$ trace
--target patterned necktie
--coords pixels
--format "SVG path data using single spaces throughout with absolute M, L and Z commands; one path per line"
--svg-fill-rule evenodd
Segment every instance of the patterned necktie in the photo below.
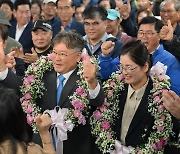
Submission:
M 61 93 L 63 88 L 63 82 L 65 79 L 63 75 L 59 75 L 58 77 L 59 79 L 59 83 L 56 94 L 57 106 L 59 104 L 60 100 Z

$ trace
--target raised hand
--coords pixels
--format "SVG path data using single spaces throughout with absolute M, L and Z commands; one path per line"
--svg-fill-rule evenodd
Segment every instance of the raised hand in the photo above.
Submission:
M 38 129 L 41 134 L 45 133 L 49 131 L 49 127 L 51 126 L 52 122 L 52 121 L 48 114 L 41 114 L 43 115 L 39 115 L 36 117 L 36 121 L 37 127 Z
M 121 16 L 122 16 L 122 19 L 126 20 L 129 16 L 131 11 L 131 7 L 130 2 L 132 0 L 127 0 L 127 4 L 123 4 L 122 0 L 118 0 L 117 3 L 118 4 L 117 7 L 119 11 Z
M 114 48 L 115 44 L 114 42 L 110 41 L 105 41 L 107 42 L 103 42 L 102 46 L 101 44 L 102 56 L 106 56 L 110 53 L 111 53 Z
M 14 57 L 15 53 L 15 51 L 10 52 L 9 54 L 5 55 L 4 61 L 5 61 L 6 66 L 12 70 L 16 69 L 15 68 L 16 62 Z
M 166 40 L 171 41 L 173 38 L 173 32 L 174 32 L 173 28 L 171 24 L 171 22 L 169 19 L 167 22 L 167 25 L 164 25 L 160 31 L 159 35 L 161 40 Z
M 34 49 L 34 48 L 31 49 L 32 53 L 33 54 L 29 53 L 25 53 L 25 55 L 23 57 L 25 63 L 34 63 L 37 59 L 38 61 L 38 56 L 35 50 Z
M 96 75 L 96 71 L 97 69 L 95 64 L 92 64 L 91 60 L 90 62 L 90 58 L 91 57 L 87 56 L 86 57 L 83 64 L 83 76 L 87 82 L 88 84 L 89 89 L 95 89 L 95 88 L 97 85 Z

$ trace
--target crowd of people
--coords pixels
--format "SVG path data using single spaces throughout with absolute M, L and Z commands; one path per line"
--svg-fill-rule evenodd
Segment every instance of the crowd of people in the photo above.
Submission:
M 125 84 L 124 89 L 118 93 L 119 104 L 118 117 L 115 117 L 113 127 L 116 139 L 119 140 L 124 147 L 136 147 L 146 143 L 155 123 L 154 117 L 149 113 L 148 106 L 149 97 L 152 93 L 154 86 L 153 80 L 150 75 L 151 68 L 160 62 L 167 67 L 166 73 L 170 78 L 170 87 L 162 92 L 161 100 L 162 104 L 172 117 L 174 136 L 171 136 L 169 140 L 180 144 L 180 79 L 179 81 L 180 74 L 180 0 L 0 0 L 0 154 L 32 153 L 73 154 L 101 154 L 94 137 L 91 132 L 90 118 L 98 108 L 106 104 L 106 96 L 103 87 L 103 83 L 110 79 L 112 74 L 120 70 L 123 76 Z M 53 110 L 55 107 L 71 109 L 74 107 L 71 98 L 79 89 L 79 82 L 83 78 L 87 86 L 86 95 L 81 97 L 86 97 L 89 102 L 89 115 L 85 117 L 87 122 L 84 126 L 80 124 L 67 134 L 67 139 L 60 143 L 56 139 L 57 132 L 52 129 L 52 116 L 43 112 L 47 110 Z M 42 110 L 41 114 L 36 116 L 35 119 L 39 133 L 34 133 L 33 130 L 26 121 L 26 114 L 21 106 L 23 95 L 22 86 L 28 82 L 23 79 L 27 70 L 43 56 L 49 56 L 52 61 L 52 69 L 45 72 L 42 77 L 41 80 L 45 89 L 42 96 L 33 100 Z M 174 146 L 170 147 L 166 144 L 164 153 L 179 153 L 180 149 Z M 92 61 L 91 57 L 95 57 L 98 61 L 98 63 Z M 83 70 L 78 64 L 82 62 Z M 79 112 L 73 115 L 79 117 Z M 78 73 L 82 71 L 82 76 Z

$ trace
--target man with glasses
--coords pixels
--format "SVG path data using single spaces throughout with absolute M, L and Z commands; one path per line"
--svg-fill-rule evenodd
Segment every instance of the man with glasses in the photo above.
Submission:
M 178 0 L 165 0 L 161 3 L 160 8 L 160 14 L 162 22 L 165 26 L 163 28 L 160 33 L 161 42 L 163 43 L 164 48 L 172 54 L 180 61 L 180 28 L 179 19 L 180 13 L 179 15 L 180 9 L 180 1 Z
M 167 66 L 167 70 L 166 74 L 171 78 L 171 86 L 170 88 L 175 91 L 179 96 L 180 94 L 180 83 L 179 79 L 180 71 L 180 64 L 178 60 L 171 54 L 164 49 L 162 44 L 160 44 L 160 38 L 159 33 L 162 27 L 163 26 L 161 21 L 155 18 L 155 17 L 150 16 L 148 17 L 143 18 L 139 25 L 139 28 L 137 38 L 143 42 L 146 46 L 150 54 L 152 54 L 154 59 L 153 65 L 154 65 L 159 61 L 162 63 Z
M 77 81 L 80 80 L 80 76 L 76 73 L 80 70 L 77 65 L 81 58 L 82 51 L 84 47 L 84 42 L 83 38 L 76 33 L 72 32 L 62 32 L 57 34 L 53 41 L 53 47 L 52 60 L 54 69 L 45 73 L 42 79 L 47 90 L 44 93 L 42 97 L 37 99 L 37 104 L 42 108 L 42 112 L 47 109 L 52 110 L 55 106 L 59 106 L 61 108 L 71 108 L 73 107 L 69 98 L 69 96 L 72 96 L 78 87 Z M 92 139 L 90 130 L 89 119 L 87 119 L 86 125 L 79 125 L 73 129 L 73 131 L 68 133 L 68 139 L 63 142 L 63 154 L 94 154 L 94 150 L 95 146 Z M 102 105 L 104 101 L 104 94 L 102 89 L 96 78 L 96 66 L 90 62 L 88 58 L 84 61 L 83 68 L 83 75 L 88 85 L 88 93 L 89 105 L 94 107 Z M 8 70 L 5 64 L 3 59 L 4 55 L 2 45 L 0 41 L 0 83 L 7 87 L 12 88 L 19 92 L 19 88 L 22 84 L 22 80 L 17 77 L 12 71 Z M 39 138 L 34 134 L 34 140 L 37 144 Z M 59 85 L 62 87 L 61 92 L 58 90 Z M 63 81 L 58 78 L 63 78 Z M 58 154 L 62 152 L 57 151 Z
M 111 46 L 115 47 L 113 49 L 113 50 L 108 56 L 114 59 L 120 55 L 121 49 L 123 44 L 116 38 L 110 34 L 108 34 L 106 33 L 107 23 L 107 12 L 103 7 L 99 6 L 87 6 L 83 13 L 84 25 L 86 34 L 84 37 L 84 39 L 86 43 L 86 48 L 89 55 L 93 55 L 97 57 L 102 53 L 101 46 L 103 43 L 109 41 Z
M 152 54 L 154 60 L 153 65 L 154 65 L 159 61 L 165 65 L 167 66 L 167 70 L 166 74 L 171 78 L 171 86 L 170 88 L 174 91 L 179 95 L 180 95 L 180 82 L 179 78 L 180 74 L 180 64 L 178 60 L 170 53 L 168 52 L 164 49 L 162 44 L 160 44 L 160 40 L 159 33 L 163 25 L 161 21 L 152 16 L 150 16 L 148 17 L 143 18 L 139 25 L 139 28 L 137 38 L 143 42 L 147 48 L 147 49 L 151 55 Z M 119 62 L 119 58 L 114 59 L 114 60 L 105 58 L 107 59 L 105 60 L 107 61 L 103 60 L 100 59 L 100 64 L 101 69 L 100 71 L 101 75 L 107 78 L 109 77 L 111 73 L 117 71 L 119 67 L 118 68 Z M 103 56 L 107 57 L 106 54 L 103 53 L 107 52 L 111 52 L 110 48 L 105 51 L 105 49 L 102 54 L 102 56 L 105 55 Z M 132 70 L 135 68 L 125 68 L 128 70 Z
M 75 6 L 73 0 L 57 0 L 56 5 L 57 3 L 57 13 L 60 19 L 60 21 L 54 25 L 53 26 L 53 36 L 55 36 L 58 32 L 62 31 L 66 31 L 68 32 L 69 30 L 73 30 L 79 34 L 81 34 L 83 37 L 85 34 L 84 29 L 84 25 L 81 23 L 77 21 L 76 20 L 73 16 L 75 12 Z

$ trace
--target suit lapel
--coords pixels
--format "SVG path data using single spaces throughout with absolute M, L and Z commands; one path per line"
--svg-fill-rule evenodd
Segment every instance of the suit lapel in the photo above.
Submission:
M 150 92 L 150 91 L 152 88 L 152 81 L 150 78 L 149 81 L 143 96 L 138 108 L 135 114 L 129 127 L 127 135 L 131 135 L 130 134 L 133 130 L 133 129 L 137 127 L 139 123 L 140 122 L 144 119 L 143 118 L 148 111 L 147 112 L 148 108 L 147 110 L 148 104 L 148 99 Z
M 74 91 L 74 88 L 75 90 L 77 84 L 76 83 L 77 80 L 79 80 L 79 76 L 77 74 L 78 68 L 75 69 L 75 70 L 70 76 L 63 88 L 61 93 L 59 105 L 61 107 L 66 106 L 70 106 L 69 98 L 68 97 L 72 95 Z

